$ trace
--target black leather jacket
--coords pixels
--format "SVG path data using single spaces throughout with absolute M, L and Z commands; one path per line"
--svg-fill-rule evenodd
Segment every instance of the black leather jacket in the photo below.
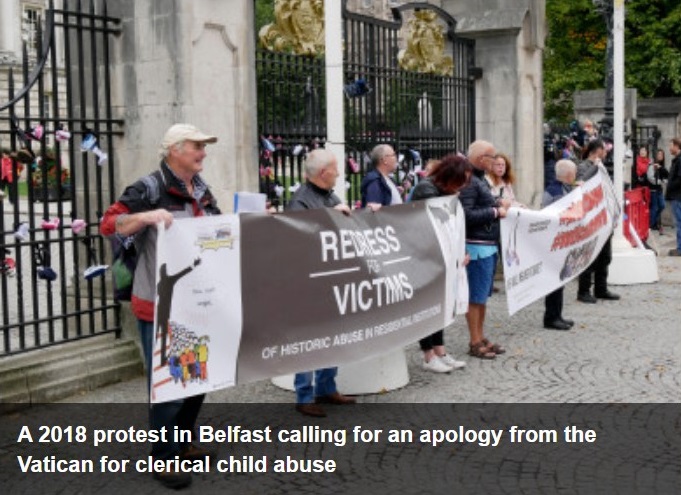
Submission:
M 484 171 L 474 168 L 474 173 L 469 185 L 460 191 L 459 198 L 464 210 L 466 225 L 466 243 L 496 245 L 500 236 L 500 226 L 496 211 L 497 203 L 490 190 L 488 183 L 484 179 Z

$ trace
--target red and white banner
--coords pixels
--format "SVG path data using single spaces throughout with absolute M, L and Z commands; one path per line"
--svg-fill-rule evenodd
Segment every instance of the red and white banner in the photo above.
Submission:
M 509 315 L 513 314 L 524 307 L 564 285 L 577 276 L 592 263 L 611 234 L 619 218 L 620 210 L 608 175 L 602 172 L 568 194 L 540 211 L 511 207 L 507 216 L 501 220 L 502 257 Z

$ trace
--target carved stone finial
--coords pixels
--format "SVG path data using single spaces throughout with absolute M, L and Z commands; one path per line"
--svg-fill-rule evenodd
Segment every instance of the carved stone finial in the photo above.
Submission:
M 325 46 L 324 17 L 324 5 L 323 0 L 276 0 L 275 7 L 275 22 L 264 26 L 259 33 L 260 42 L 263 47 L 271 51 L 282 52 L 292 52 L 299 55 L 308 55 L 312 56 L 322 54 Z
M 407 48 L 401 50 L 398 54 L 398 61 L 401 69 L 423 73 L 429 73 L 446 76 L 452 76 L 454 67 L 453 58 L 444 54 L 445 44 L 444 28 L 436 22 L 437 14 L 432 11 L 423 10 L 414 12 L 414 16 L 409 23 L 409 31 L 407 37 Z

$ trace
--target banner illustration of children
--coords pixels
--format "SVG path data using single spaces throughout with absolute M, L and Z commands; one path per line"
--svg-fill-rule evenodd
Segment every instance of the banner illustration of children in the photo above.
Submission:
M 157 297 L 155 326 L 157 333 L 154 349 L 154 366 L 152 376 L 152 402 L 161 402 L 208 392 L 236 383 L 236 361 L 241 338 L 240 222 L 235 214 L 176 220 L 171 228 L 159 230 L 158 246 Z

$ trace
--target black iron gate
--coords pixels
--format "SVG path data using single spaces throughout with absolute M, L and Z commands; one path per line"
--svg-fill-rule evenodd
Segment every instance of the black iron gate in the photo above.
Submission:
M 2 68 L 8 71 L 8 92 L 0 95 L 0 142 L 4 150 L 3 161 L 11 168 L 13 181 L 0 204 L 0 249 L 4 259 L 0 279 L 0 355 L 7 355 L 109 332 L 120 332 L 119 307 L 111 300 L 106 279 L 104 241 L 98 233 L 101 213 L 114 200 L 113 175 L 116 159 L 112 142 L 115 135 L 121 133 L 122 122 L 112 116 L 109 58 L 111 37 L 120 32 L 119 20 L 108 16 L 105 0 L 63 0 L 63 9 L 55 9 L 53 2 L 36 24 L 35 53 L 24 45 L 22 61 L 18 65 L 18 75 L 12 67 Z
M 369 165 L 368 152 L 378 143 L 392 144 L 400 155 L 400 166 L 395 178 L 406 191 L 414 182 L 414 173 L 431 158 L 439 158 L 450 152 L 465 149 L 475 136 L 474 78 L 481 73 L 474 65 L 474 41 L 457 37 L 454 32 L 456 21 L 443 10 L 425 3 L 410 3 L 392 9 L 392 19 L 386 20 L 350 12 L 344 0 L 343 8 L 346 162 L 346 177 L 349 184 L 347 200 L 352 205 L 359 199 L 359 185 Z M 318 31 L 313 22 L 307 24 L 305 32 L 308 37 L 302 44 L 287 37 L 287 24 L 277 18 L 274 23 L 262 29 L 256 55 L 258 87 L 258 127 L 261 147 L 260 160 L 261 192 L 266 192 L 273 203 L 286 203 L 295 184 L 302 182 L 302 162 L 307 151 L 324 144 L 326 133 L 324 57 L 314 49 L 321 41 L 313 36 Z M 295 14 L 288 12 L 290 23 Z M 307 21 L 312 17 L 307 11 Z

